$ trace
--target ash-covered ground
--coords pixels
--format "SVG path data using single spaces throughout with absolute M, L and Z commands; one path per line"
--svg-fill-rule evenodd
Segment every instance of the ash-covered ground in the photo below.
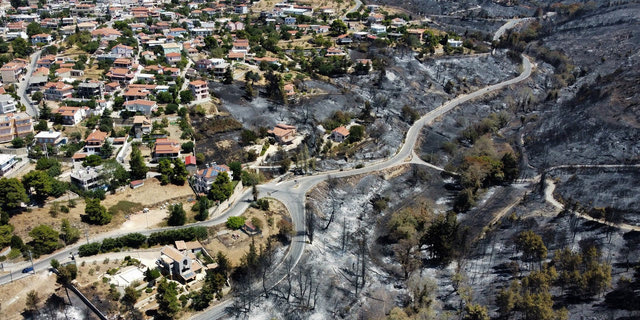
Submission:
M 365 125 L 367 133 L 372 139 L 362 145 L 350 159 L 326 159 L 318 163 L 319 170 L 351 167 L 368 160 L 377 160 L 394 154 L 402 142 L 409 123 L 402 120 L 401 114 L 403 106 L 410 106 L 422 115 L 459 94 L 467 92 L 514 77 L 518 72 L 518 65 L 507 58 L 504 51 L 499 51 L 494 55 L 460 56 L 441 59 L 428 59 L 423 63 L 416 59 L 413 54 L 401 54 L 391 51 L 386 53 L 389 64 L 382 73 L 378 71 L 362 76 L 352 75 L 331 79 L 331 83 L 315 80 L 309 80 L 304 82 L 308 95 L 297 104 L 283 105 L 262 97 L 249 101 L 243 97 L 244 91 L 239 85 L 221 86 L 213 92 L 222 100 L 221 110 L 227 111 L 247 128 L 271 127 L 278 123 L 286 123 L 298 126 L 298 132 L 313 137 L 309 143 L 315 143 L 320 132 L 317 127 L 336 111 L 348 112 L 356 116 L 360 114 L 366 102 L 370 103 L 376 120 Z M 446 93 L 444 88 L 448 81 L 453 83 L 451 93 Z M 310 145 L 308 149 L 313 152 L 315 145 Z
M 279 294 L 272 294 L 270 299 L 261 302 L 248 316 L 252 319 L 269 319 L 273 318 L 296 319 L 358 318 L 370 319 L 383 318 L 394 306 L 407 304 L 408 290 L 399 276 L 402 272 L 399 264 L 391 258 L 391 251 L 381 236 L 389 218 L 389 213 L 409 206 L 427 205 L 435 212 L 442 213 L 450 209 L 445 200 L 452 195 L 444 186 L 451 182 L 449 178 L 443 176 L 437 171 L 420 166 L 401 166 L 378 174 L 354 177 L 322 183 L 309 194 L 308 201 L 316 215 L 314 241 L 307 247 L 305 255 L 293 273 L 293 293 L 289 302 L 275 296 L 285 296 L 289 285 L 285 279 L 275 290 Z M 317 295 L 312 295 L 309 305 L 294 296 L 300 296 L 298 278 L 312 273 L 315 283 L 310 290 L 318 289 Z M 446 282 L 450 274 L 449 270 L 428 269 L 423 272 L 423 279 L 440 278 Z M 388 208 L 380 212 L 374 210 L 372 203 L 379 198 L 388 198 Z M 362 267 L 362 243 L 366 248 L 364 258 L 365 269 L 364 286 L 361 279 L 355 280 Z M 441 294 L 447 293 L 448 288 L 444 286 Z M 355 289 L 357 282 L 360 287 Z M 330 223 L 332 212 L 334 216 Z

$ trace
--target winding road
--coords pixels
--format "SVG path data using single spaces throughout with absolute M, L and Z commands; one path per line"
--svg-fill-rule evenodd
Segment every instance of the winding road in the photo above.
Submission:
M 522 55 L 523 71 L 518 77 L 496 84 L 492 85 L 468 94 L 456 97 L 426 114 L 413 124 L 407 132 L 404 143 L 397 153 L 391 158 L 362 168 L 343 171 L 337 170 L 280 182 L 271 182 L 258 187 L 261 196 L 268 196 L 283 202 L 290 213 L 296 230 L 288 252 L 284 259 L 292 259 L 291 269 L 296 266 L 303 254 L 306 242 L 305 219 L 305 204 L 306 194 L 315 186 L 331 177 L 340 178 L 363 174 L 367 174 L 410 163 L 427 164 L 426 162 L 418 160 L 414 152 L 421 130 L 424 126 L 430 124 L 459 105 L 505 87 L 522 81 L 528 78 L 531 74 L 533 66 L 528 57 Z M 226 308 L 232 304 L 230 299 L 190 318 L 194 320 L 219 319 L 226 315 Z M 281 263 L 272 274 L 268 287 L 274 286 L 284 279 L 288 271 L 285 265 Z M 444 171 L 444 169 L 431 165 L 434 169 Z
M 426 114 L 418 120 L 409 128 L 403 145 L 395 155 L 388 159 L 362 168 L 343 171 L 337 170 L 280 182 L 273 181 L 258 187 L 261 196 L 269 196 L 283 202 L 291 215 L 295 230 L 290 247 L 284 259 L 292 259 L 291 268 L 295 267 L 303 255 L 306 242 L 305 225 L 305 212 L 304 205 L 307 192 L 320 183 L 331 177 L 340 178 L 357 175 L 371 173 L 411 162 L 412 155 L 422 128 L 436 120 L 459 105 L 510 85 L 523 81 L 529 77 L 533 67 L 530 59 L 523 55 L 523 71 L 518 77 L 480 89 L 474 92 L 456 97 Z M 238 199 L 224 214 L 209 220 L 192 224 L 187 226 L 150 229 L 137 231 L 145 235 L 164 230 L 177 229 L 192 226 L 210 226 L 224 223 L 228 217 L 241 215 L 247 209 L 252 198 L 251 189 L 246 189 Z M 52 258 L 62 262 L 69 259 L 71 252 L 77 252 L 80 245 L 86 243 L 82 241 L 53 254 L 42 258 L 33 264 L 36 271 L 48 269 Z M 226 315 L 226 309 L 231 303 L 230 299 L 193 317 L 192 319 L 217 319 Z M 288 270 L 282 263 L 273 272 L 269 285 L 274 286 L 284 278 Z M 110 232 L 90 239 L 91 242 L 97 242 L 109 237 L 118 236 L 120 232 Z M 7 283 L 11 280 L 10 275 L 5 275 L 0 278 L 0 285 Z M 28 261 L 12 267 L 15 272 L 28 265 Z M 28 274 L 14 273 L 13 280 L 28 276 Z
M 461 104 L 527 79 L 531 74 L 533 66 L 529 58 L 522 55 L 522 73 L 517 77 L 483 88 L 471 93 L 459 96 L 447 102 L 424 115 L 411 126 L 408 130 L 403 144 L 396 154 L 390 158 L 358 169 L 342 171 L 337 170 L 280 182 L 273 181 L 258 187 L 261 196 L 269 196 L 283 202 L 291 215 L 295 230 L 290 247 L 284 259 L 292 259 L 291 269 L 296 266 L 303 254 L 306 242 L 305 225 L 305 201 L 307 192 L 320 183 L 331 177 L 339 178 L 375 172 L 400 165 L 418 161 L 414 152 L 421 130 L 424 126 L 432 123 L 445 114 Z M 163 230 L 176 229 L 193 226 L 209 226 L 224 223 L 228 217 L 241 215 L 247 209 L 252 198 L 251 189 L 246 189 L 235 203 L 223 214 L 210 220 L 196 223 L 187 226 L 150 229 L 138 231 L 146 235 Z M 86 242 L 81 242 L 42 258 L 33 264 L 36 271 L 48 268 L 52 259 L 56 259 L 61 262 L 69 258 L 70 254 L 77 251 L 79 246 Z M 226 316 L 226 308 L 231 304 L 233 300 L 226 301 L 210 308 L 204 312 L 197 315 L 191 319 L 217 319 Z M 284 278 L 287 272 L 285 264 L 280 264 L 273 272 L 269 282 L 269 287 L 274 286 Z M 96 242 L 108 237 L 117 236 L 118 232 L 110 232 L 90 239 L 91 242 Z M 0 276 L 0 285 L 10 281 L 10 275 Z M 21 266 L 15 265 L 11 268 L 15 271 L 27 266 L 28 263 L 22 263 Z M 16 273 L 13 280 L 27 276 L 27 274 Z

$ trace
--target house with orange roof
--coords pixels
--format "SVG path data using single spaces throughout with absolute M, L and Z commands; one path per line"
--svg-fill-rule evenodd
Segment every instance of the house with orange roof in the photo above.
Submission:
M 134 78 L 134 74 L 131 69 L 122 68 L 118 68 L 112 67 L 106 75 L 111 81 L 122 82 L 126 82 L 131 80 Z
M 180 155 L 181 145 L 178 141 L 166 138 L 158 138 L 155 143 L 153 152 L 153 156 L 154 160 L 158 160 L 162 158 L 178 158 Z
M 207 82 L 200 80 L 194 80 L 196 81 L 191 81 L 189 84 L 189 88 L 192 92 L 194 96 L 195 100 L 201 100 L 209 98 L 209 92 Z
M 23 72 L 24 72 L 27 65 L 28 61 L 21 59 L 14 59 L 14 60 L 3 65 L 0 69 L 0 73 L 2 77 L 2 83 L 14 83 L 19 81 Z
M 106 140 L 108 133 L 107 132 L 103 132 L 99 130 L 95 130 L 89 134 L 85 140 L 85 144 L 84 149 L 87 154 L 95 154 L 100 152 L 103 145 Z
M 296 131 L 296 127 L 294 126 L 283 124 L 278 124 L 272 129 L 267 132 L 275 137 L 276 141 L 282 144 L 289 144 L 295 139 Z
M 330 137 L 333 141 L 340 143 L 344 141 L 349 135 L 349 130 L 345 127 L 343 125 L 332 130 Z
M 93 38 L 93 40 L 97 40 L 99 38 L 109 41 L 115 40 L 123 34 L 119 31 L 115 29 L 111 28 L 102 28 L 91 31 L 91 34 Z
M 69 84 L 60 81 L 58 82 L 50 82 L 45 85 L 44 97 L 48 100 L 59 101 L 72 98 L 73 90 L 73 86 Z
M 31 41 L 32 45 L 35 45 L 39 43 L 49 44 L 52 40 L 53 39 L 51 35 L 49 34 L 41 33 L 43 34 L 36 34 L 31 36 Z
M 61 122 L 66 125 L 75 125 L 81 122 L 85 118 L 86 114 L 84 108 L 67 106 L 63 106 L 52 112 L 52 118 L 61 117 Z
M 181 53 L 177 52 L 170 52 L 165 55 L 166 61 L 171 64 L 175 64 L 181 61 L 182 57 Z

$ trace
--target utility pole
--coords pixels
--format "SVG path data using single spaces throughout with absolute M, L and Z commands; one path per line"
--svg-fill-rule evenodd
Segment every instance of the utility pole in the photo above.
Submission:
M 88 229 L 85 225 L 85 235 L 87 243 L 88 244 L 89 244 L 88 231 Z

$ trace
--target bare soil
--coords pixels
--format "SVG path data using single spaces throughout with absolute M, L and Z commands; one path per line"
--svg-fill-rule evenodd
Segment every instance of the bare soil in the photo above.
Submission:
M 214 255 L 218 252 L 223 252 L 230 260 L 234 266 L 239 265 L 242 257 L 248 252 L 251 242 L 254 241 L 257 249 L 266 244 L 267 238 L 278 234 L 279 230 L 277 226 L 279 221 L 289 214 L 283 204 L 273 199 L 269 199 L 270 207 L 269 211 L 264 211 L 254 208 L 249 208 L 243 215 L 249 222 L 254 217 L 259 219 L 262 223 L 262 232 L 252 237 L 241 230 L 230 230 L 223 225 L 215 228 L 210 234 L 217 234 L 212 236 L 203 243 L 210 254 Z M 273 222 L 269 225 L 269 219 Z M 233 234 L 238 237 L 232 237 Z

